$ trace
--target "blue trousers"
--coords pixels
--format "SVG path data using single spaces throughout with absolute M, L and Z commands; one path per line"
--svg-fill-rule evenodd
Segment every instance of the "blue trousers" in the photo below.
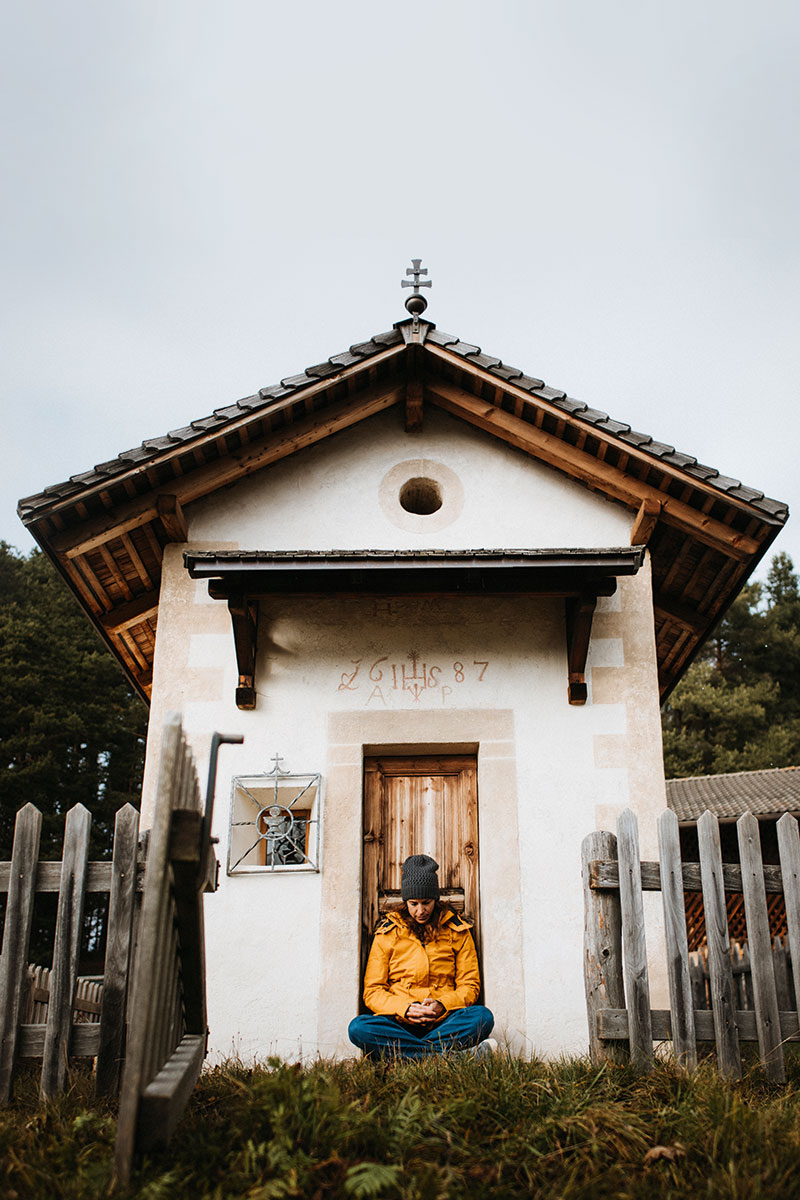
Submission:
M 373 1056 L 387 1055 L 402 1058 L 418 1058 L 450 1050 L 460 1050 L 474 1046 L 489 1036 L 494 1024 L 493 1014 L 486 1008 L 478 1004 L 462 1008 L 454 1009 L 424 1033 L 417 1032 L 393 1016 L 360 1014 L 350 1023 L 348 1031 L 350 1040 L 367 1054 Z

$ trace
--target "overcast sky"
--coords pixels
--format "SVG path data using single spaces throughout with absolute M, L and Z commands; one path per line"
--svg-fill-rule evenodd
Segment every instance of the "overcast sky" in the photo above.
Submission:
M 366 339 L 405 316 L 399 282 L 412 255 L 431 270 L 430 320 L 467 341 L 800 510 L 798 384 L 800 373 L 798 96 L 800 9 L 792 2 L 521 0 L 277 4 L 264 0 L 98 0 L 65 4 L 28 0 L 5 8 L 1 71 L 4 182 L 0 197 L 3 272 L 1 381 L 4 440 L 0 537 L 25 551 L 33 544 L 15 514 L 17 500 Z M 776 542 L 800 564 L 800 521 L 796 517 Z

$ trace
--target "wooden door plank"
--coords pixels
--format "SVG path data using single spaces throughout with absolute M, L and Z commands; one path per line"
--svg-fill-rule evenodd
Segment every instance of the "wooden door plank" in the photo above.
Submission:
M 736 1010 L 727 921 L 718 820 L 714 815 L 707 811 L 698 820 L 698 834 L 705 920 L 708 945 L 709 988 L 711 997 L 719 1069 L 722 1074 L 737 1078 L 741 1076 L 741 1060 L 736 1021 Z
M 658 828 L 663 905 L 665 924 L 666 954 L 673 1036 L 673 1051 L 677 1061 L 692 1071 L 697 1065 L 697 1056 L 685 915 L 684 892 L 677 816 L 672 810 L 665 810 L 659 819 Z
M 762 853 L 757 819 L 749 812 L 742 815 L 736 823 L 741 863 L 748 942 L 751 958 L 751 975 L 754 997 L 760 1056 L 770 1079 L 783 1084 L 786 1076 L 779 1021 L 779 1011 L 774 970 L 772 960 L 772 947 L 763 875 Z
M 643 905 L 637 820 L 632 810 L 625 810 L 618 818 L 617 843 L 619 869 L 625 985 L 629 1023 L 631 1064 L 639 1070 L 650 1070 L 653 1064 L 653 1044 Z
M 107 938 L 100 1024 L 100 1045 L 96 1066 L 96 1092 L 98 1096 L 115 1096 L 119 1090 L 124 1042 L 128 984 L 131 960 L 133 925 L 136 895 L 139 813 L 128 803 L 116 815 L 115 825 Z
M 364 777 L 364 799 L 361 898 L 359 999 L 361 1004 L 361 988 L 373 934 L 379 918 L 379 863 L 381 856 L 383 837 L 381 818 L 382 809 L 381 796 L 383 778 L 376 765 L 366 762 Z
M 786 812 L 777 823 L 779 850 L 784 887 L 785 905 L 787 921 L 787 933 L 796 1004 L 800 1015 L 800 829 L 796 818 Z
M 0 1104 L 8 1104 L 11 1094 L 14 1068 L 18 1051 L 18 1033 L 24 990 L 27 985 L 27 968 L 35 893 L 35 887 L 42 820 L 42 814 L 29 802 L 17 813 L 12 853 L 9 891 L 4 923 L 3 952 L 0 958 Z
M 472 759 L 460 772 L 460 783 L 464 824 L 460 849 L 460 858 L 462 869 L 461 887 L 464 891 L 466 912 L 473 924 L 473 935 L 480 960 L 482 956 L 482 948 L 479 879 L 479 815 L 477 781 L 477 764 Z
M 52 1098 L 62 1090 L 66 1074 L 72 1018 L 72 1007 L 81 945 L 83 913 L 88 864 L 91 815 L 85 807 L 78 803 L 67 814 L 63 848 L 61 881 L 55 931 L 47 1027 L 44 1044 L 40 1091 L 43 1098 Z

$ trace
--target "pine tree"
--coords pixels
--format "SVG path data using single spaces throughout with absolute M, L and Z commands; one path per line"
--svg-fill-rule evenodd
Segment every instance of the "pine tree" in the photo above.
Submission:
M 800 589 L 791 559 L 782 552 L 773 558 L 766 584 L 752 583 L 744 588 L 697 659 L 664 705 L 662 716 L 665 767 L 667 778 L 800 764 Z
M 30 801 L 44 814 L 40 858 L 60 859 L 66 811 L 81 802 L 92 814 L 91 858 L 110 858 L 115 812 L 127 801 L 138 807 L 143 766 L 147 711 L 47 559 L 39 550 L 25 558 L 0 541 L 0 859 L 10 859 L 16 811 Z M 46 965 L 48 954 L 45 944 L 53 922 L 52 904 L 39 900 L 35 943 L 38 960 Z

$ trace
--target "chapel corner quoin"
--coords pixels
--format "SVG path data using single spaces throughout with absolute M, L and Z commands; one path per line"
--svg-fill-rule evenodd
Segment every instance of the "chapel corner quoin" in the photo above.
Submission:
M 199 762 L 206 760 L 213 729 L 242 728 L 247 740 L 221 784 L 213 828 L 226 869 L 207 913 L 209 1022 L 212 1054 L 347 1055 L 346 1026 L 359 1007 L 362 961 L 376 918 L 394 903 L 402 854 L 431 852 L 444 869 L 448 898 L 476 921 L 486 999 L 512 1049 L 554 1052 L 585 1048 L 586 1024 L 579 955 L 565 957 L 556 985 L 543 983 L 556 946 L 581 944 L 582 902 L 575 831 L 595 828 L 627 806 L 637 815 L 644 845 L 652 842 L 665 797 L 658 710 L 789 516 L 786 506 L 426 322 L 418 262 L 409 319 L 251 395 L 19 502 L 20 515 L 151 710 L 141 824 L 153 825 L 163 717 L 177 710 Z M 521 895 L 540 896 L 534 912 L 521 907 Z

